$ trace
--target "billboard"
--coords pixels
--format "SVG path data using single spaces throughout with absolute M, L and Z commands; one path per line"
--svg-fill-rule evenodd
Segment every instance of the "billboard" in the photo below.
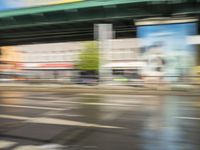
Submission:
M 146 72 L 162 72 L 162 76 L 168 76 L 171 78 L 165 78 L 168 80 L 177 80 L 181 76 L 186 76 L 190 74 L 192 68 L 195 64 L 196 47 L 193 45 L 187 45 L 187 37 L 193 35 L 197 34 L 197 24 L 194 22 L 188 22 L 186 23 L 161 24 L 144 25 L 137 27 L 137 34 L 140 39 L 141 37 L 142 45 L 142 57 L 147 61 L 147 65 L 145 69 Z
M 83 1 L 84 0 L 0 0 L 0 11 L 6 10 L 17 9 L 21 8 L 34 7 L 48 5 L 60 4 L 67 3 L 71 3 Z

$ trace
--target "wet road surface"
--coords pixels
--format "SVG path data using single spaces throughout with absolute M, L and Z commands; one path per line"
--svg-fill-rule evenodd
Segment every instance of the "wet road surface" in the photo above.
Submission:
M 189 96 L 161 96 L 135 95 L 103 95 L 59 93 L 53 92 L 49 93 L 41 92 L 4 92 L 0 92 L 0 149 L 3 150 L 75 150 L 200 150 L 200 98 Z

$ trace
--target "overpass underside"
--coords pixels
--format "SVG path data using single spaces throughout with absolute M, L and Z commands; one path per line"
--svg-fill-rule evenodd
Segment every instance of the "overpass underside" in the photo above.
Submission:
M 105 1 L 101 0 L 90 0 L 77 3 L 55 5 L 51 6 L 45 6 L 5 11 L 0 13 L 0 45 L 13 45 L 20 44 L 43 43 L 55 42 L 72 41 L 92 40 L 94 36 L 93 34 L 94 28 L 93 29 L 94 24 L 103 23 L 112 23 L 116 38 L 126 38 L 130 37 L 132 38 L 136 36 L 136 28 L 134 24 L 135 20 L 139 19 L 155 17 L 175 17 L 179 16 L 183 17 L 187 16 L 192 16 L 199 17 L 200 9 L 200 0 L 181 0 L 174 2 L 171 0 L 165 1 L 135 0 L 109 0 Z

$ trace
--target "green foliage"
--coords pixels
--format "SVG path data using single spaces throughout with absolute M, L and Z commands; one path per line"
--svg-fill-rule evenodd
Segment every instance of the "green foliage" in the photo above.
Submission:
M 79 62 L 78 67 L 80 70 L 93 71 L 97 71 L 99 68 L 99 50 L 97 42 L 88 42 L 87 44 L 86 42 L 85 48 L 81 53 L 79 57 Z

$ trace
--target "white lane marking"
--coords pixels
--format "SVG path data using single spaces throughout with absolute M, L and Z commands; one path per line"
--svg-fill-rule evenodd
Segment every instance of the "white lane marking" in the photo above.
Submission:
M 44 115 L 51 116 L 59 116 L 72 117 L 83 117 L 83 115 L 73 114 L 57 113 L 47 113 Z
M 23 99 L 25 100 L 21 103 L 18 103 L 18 105 L 21 104 L 21 105 L 24 104 L 29 104 L 27 105 L 33 104 L 42 105 L 44 107 L 45 106 L 49 107 L 50 106 L 54 106 L 55 108 L 55 105 L 60 106 L 62 106 L 62 104 L 57 103 L 59 104 L 53 103 L 50 102 L 52 101 L 41 101 L 43 100 L 39 101 L 36 101 L 28 99 Z
M 3 149 L 11 147 L 17 144 L 16 142 L 8 141 L 0 141 L 0 149 Z
M 79 93 L 81 94 L 76 94 L 76 96 L 96 96 L 111 97 L 113 98 L 114 97 L 120 98 L 118 97 L 123 98 L 123 97 L 126 98 L 146 98 L 153 97 L 157 97 L 159 96 L 151 95 L 128 95 L 130 94 L 124 95 L 123 94 L 121 95 L 107 94 L 106 95 L 106 96 L 104 95 L 106 94 L 98 94 L 84 93 Z
M 64 146 L 63 145 L 55 144 L 46 144 L 48 145 L 37 146 L 40 148 L 48 150 L 54 150 L 64 148 Z
M 49 102 L 54 101 L 56 100 L 54 99 L 59 100 L 64 100 L 62 99 L 66 100 L 70 99 L 73 100 L 81 97 L 27 97 L 26 99 L 32 100 L 35 101 L 41 100 L 39 101 L 44 100 Z
M 56 101 L 58 102 L 68 104 L 74 104 L 89 105 L 93 105 L 108 106 L 115 106 L 126 107 L 135 106 L 139 106 L 136 104 L 132 105 L 134 104 L 124 104 L 110 103 L 101 103 L 87 102 L 80 102 L 66 101 Z
M 46 107 L 36 106 L 32 106 L 18 105 L 14 105 L 0 104 L 0 107 L 7 107 L 20 108 L 25 108 L 34 109 L 47 110 L 64 110 L 66 109 L 60 108 Z
M 154 98 L 159 96 L 147 95 L 108 95 L 104 97 L 107 98 L 117 98 L 117 99 L 121 98 L 119 99 L 124 98 L 133 99 L 137 99 L 140 98 L 138 99 L 145 98 Z
M 174 118 L 179 119 L 192 120 L 200 120 L 200 118 L 198 117 L 176 117 Z
M 55 99 L 55 97 L 47 97 L 47 96 L 43 97 L 42 96 L 29 96 L 29 97 L 27 97 L 28 99 L 39 99 L 39 100 L 42 99 L 42 100 L 52 100 Z M 57 97 L 56 98 L 57 98 Z
M 39 146 L 31 145 L 20 146 L 14 149 L 15 150 L 57 150 L 63 148 L 64 148 L 64 146 L 56 144 L 46 144 L 48 145 L 43 145 Z
M 23 120 L 27 120 L 31 118 L 28 117 L 20 116 L 10 115 L 6 115 L 0 114 L 0 118 L 10 119 Z
M 113 104 L 113 103 L 121 105 L 119 104 L 144 104 L 145 102 L 146 101 L 138 100 L 115 100 L 111 99 L 113 100 L 106 100 L 106 101 L 102 103 L 98 102 L 97 104 Z M 69 100 L 71 101 L 65 100 L 59 100 L 55 101 L 50 101 L 53 103 L 87 103 L 91 104 L 95 102 L 77 102 L 73 101 Z
M 115 100 L 111 99 L 106 101 L 109 103 L 113 103 L 124 104 L 143 104 L 146 102 L 142 100 Z
M 28 145 L 28 146 L 20 146 L 12 150 L 45 150 L 45 149 L 39 148 L 38 146 Z M 47 150 L 47 149 L 46 150 Z
M 43 117 L 35 117 L 37 118 L 29 117 L 18 116 L 10 115 L 0 115 L 0 118 L 4 118 L 13 119 L 22 120 L 30 123 L 47 124 L 57 125 L 74 126 L 91 127 L 102 128 L 121 129 L 124 127 L 110 126 L 98 124 L 95 124 L 83 122 L 75 121 L 64 119 L 49 118 Z
M 96 124 L 82 122 L 69 120 L 62 119 L 50 118 L 40 117 L 42 118 L 34 118 L 27 121 L 28 122 L 34 123 L 47 124 L 59 125 L 76 126 L 90 127 L 103 128 L 108 128 L 119 129 L 124 127 L 111 126 Z

